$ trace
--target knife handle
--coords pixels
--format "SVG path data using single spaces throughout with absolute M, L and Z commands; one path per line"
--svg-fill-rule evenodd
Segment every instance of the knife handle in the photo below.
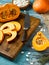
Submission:
M 27 35 L 26 30 L 24 30 L 22 38 L 22 41 L 26 41 L 26 37 Z

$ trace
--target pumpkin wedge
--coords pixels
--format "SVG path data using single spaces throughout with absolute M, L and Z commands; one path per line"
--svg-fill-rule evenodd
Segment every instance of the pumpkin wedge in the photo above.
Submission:
M 39 51 L 43 51 L 47 49 L 48 46 L 49 48 L 49 41 L 48 40 L 43 33 L 39 31 L 34 37 L 32 41 L 32 46 L 33 46 L 35 50 Z

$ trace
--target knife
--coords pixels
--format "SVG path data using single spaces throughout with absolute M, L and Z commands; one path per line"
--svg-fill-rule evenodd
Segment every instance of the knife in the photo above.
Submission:
M 26 37 L 27 35 L 26 31 L 30 28 L 30 18 L 29 13 L 25 11 L 26 14 L 24 20 L 24 28 L 23 29 L 24 33 L 23 31 L 22 41 L 26 41 Z

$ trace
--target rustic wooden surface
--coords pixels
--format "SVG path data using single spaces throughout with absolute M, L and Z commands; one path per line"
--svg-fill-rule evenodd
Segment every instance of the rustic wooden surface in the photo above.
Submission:
M 21 42 L 23 32 L 24 22 L 24 17 L 25 15 L 24 14 L 20 14 L 19 18 L 15 21 L 17 21 L 21 24 L 22 28 L 21 29 L 18 33 L 17 38 L 16 36 L 15 40 L 11 41 L 13 42 L 7 43 L 6 40 L 8 36 L 5 36 L 5 38 L 1 45 L 0 46 L 0 54 L 2 54 L 2 55 L 7 57 L 7 58 L 11 59 L 15 58 L 18 53 L 22 47 L 25 43 L 26 42 Z M 30 28 L 27 32 L 27 41 L 30 36 L 32 34 L 39 24 L 40 20 L 37 18 L 30 16 L 30 21 L 31 19 L 30 24 Z M 0 27 L 2 24 L 3 23 L 0 23 Z

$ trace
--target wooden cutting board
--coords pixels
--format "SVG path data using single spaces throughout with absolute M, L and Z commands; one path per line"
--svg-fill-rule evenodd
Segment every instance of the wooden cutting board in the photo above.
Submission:
M 16 21 L 18 21 L 21 25 L 22 27 L 20 31 L 19 31 L 17 36 L 13 41 L 8 44 L 6 41 L 6 40 L 8 37 L 9 36 L 5 36 L 5 38 L 1 45 L 0 46 L 0 54 L 10 59 L 14 59 L 21 49 L 25 43 L 26 42 L 21 42 L 22 37 L 23 33 L 24 21 L 24 19 L 25 15 L 21 13 L 19 17 Z M 40 19 L 30 16 L 30 28 L 31 29 L 27 30 L 27 41 L 32 33 L 33 35 L 34 30 L 36 29 L 40 22 Z M 0 23 L 0 27 L 2 24 L 4 23 Z

